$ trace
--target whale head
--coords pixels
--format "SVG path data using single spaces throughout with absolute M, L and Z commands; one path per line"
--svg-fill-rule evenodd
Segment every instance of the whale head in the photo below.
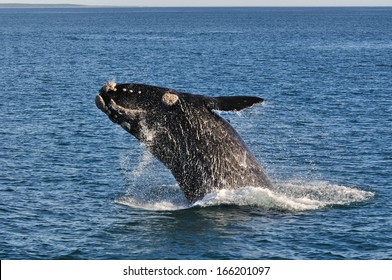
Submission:
M 107 82 L 101 89 L 95 100 L 98 108 L 108 115 L 109 119 L 122 127 L 142 142 L 146 142 L 152 137 L 144 137 L 147 135 L 158 131 L 162 131 L 166 130 L 170 127 L 176 127 L 181 126 L 181 129 L 187 130 L 191 127 L 193 122 L 197 122 L 204 119 L 206 115 L 217 116 L 213 110 L 230 111 L 238 111 L 251 106 L 256 103 L 260 103 L 264 100 L 258 97 L 240 96 L 212 97 L 201 95 L 180 92 L 172 89 L 142 84 L 117 84 L 113 82 Z M 185 126 L 189 123 L 189 127 Z M 171 132 L 171 136 L 175 135 Z
M 121 125 L 124 129 L 132 134 L 141 141 L 144 142 L 143 134 L 146 134 L 146 130 L 151 126 L 155 126 L 164 120 L 170 109 L 178 101 L 178 97 L 174 91 L 168 89 L 140 84 L 117 84 L 113 82 L 107 82 L 101 89 L 95 100 L 97 107 L 107 114 L 110 120 L 117 124 Z

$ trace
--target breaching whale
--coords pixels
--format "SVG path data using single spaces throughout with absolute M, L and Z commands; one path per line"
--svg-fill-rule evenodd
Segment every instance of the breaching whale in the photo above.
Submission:
M 193 202 L 204 197 L 208 193 L 222 189 L 232 189 L 249 186 L 270 188 L 270 182 L 263 168 L 239 135 L 227 121 L 218 115 L 217 111 L 240 111 L 264 100 L 258 97 L 240 96 L 231 96 L 211 97 L 203 95 L 180 92 L 172 89 L 141 84 L 117 84 L 113 82 L 108 82 L 102 87 L 95 100 L 97 107 L 107 114 L 110 120 L 119 125 L 145 145 L 147 149 L 171 171 L 189 202 Z

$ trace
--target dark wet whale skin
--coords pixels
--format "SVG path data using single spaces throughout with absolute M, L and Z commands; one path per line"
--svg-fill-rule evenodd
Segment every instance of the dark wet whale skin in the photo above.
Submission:
M 188 200 L 192 203 L 213 191 L 221 189 L 233 189 L 247 186 L 262 187 L 270 187 L 270 182 L 264 170 L 238 134 L 229 123 L 217 114 L 214 110 L 231 111 L 241 110 L 264 101 L 260 98 L 247 96 L 213 97 L 180 92 L 171 89 L 140 84 L 123 84 L 107 83 L 96 97 L 96 106 L 107 114 L 112 121 L 120 125 L 145 145 L 149 151 L 171 171 Z

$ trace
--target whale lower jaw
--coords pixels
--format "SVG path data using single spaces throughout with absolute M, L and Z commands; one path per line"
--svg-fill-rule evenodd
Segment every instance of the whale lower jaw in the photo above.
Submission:
M 105 113 L 106 113 L 108 109 L 105 103 L 103 98 L 99 95 L 97 95 L 95 101 L 96 105 L 99 109 Z

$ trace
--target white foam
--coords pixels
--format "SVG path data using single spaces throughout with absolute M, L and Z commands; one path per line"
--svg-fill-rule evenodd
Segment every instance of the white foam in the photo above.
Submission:
M 143 189 L 139 189 L 134 192 L 130 191 L 128 195 L 124 196 L 115 200 L 116 203 L 132 207 L 133 208 L 138 208 L 146 210 L 169 211 L 179 210 L 184 209 L 191 207 L 191 206 L 185 198 L 183 194 L 178 185 L 169 185 L 155 186 L 145 185 Z
M 145 209 L 143 210 L 160 211 L 173 211 L 186 209 L 190 207 L 189 204 L 183 203 L 185 204 L 183 204 L 176 202 L 168 201 L 164 200 L 160 201 L 152 202 L 141 201 L 137 199 L 130 197 L 122 197 L 124 198 L 119 198 L 115 200 L 116 203 L 134 208 Z
M 221 190 L 207 195 L 201 200 L 194 204 L 205 208 L 206 207 L 216 205 L 223 205 L 254 206 L 264 210 L 293 211 L 301 211 L 321 209 L 329 206 L 340 205 L 346 205 L 367 200 L 373 197 L 374 193 L 344 186 L 336 185 L 321 181 L 315 182 L 291 181 L 285 181 L 283 182 L 275 182 L 275 189 L 269 189 L 250 187 L 246 187 L 233 190 Z
M 208 194 L 202 199 L 191 205 L 185 199 L 180 191 L 178 186 L 170 186 L 172 190 L 162 194 L 161 198 L 148 199 L 148 197 L 139 198 L 133 197 L 124 197 L 116 200 L 117 203 L 137 208 L 147 209 L 145 210 L 171 211 L 180 210 L 192 207 L 207 207 L 224 205 L 247 206 L 252 206 L 267 211 L 284 211 L 293 212 L 315 210 L 338 205 L 349 205 L 354 203 L 366 201 L 374 196 L 373 192 L 366 191 L 350 187 L 331 184 L 327 182 L 321 181 L 308 182 L 295 180 L 296 181 L 289 181 L 275 182 L 274 189 L 268 189 L 253 187 L 247 187 L 231 190 L 221 190 Z M 173 193 L 173 188 L 177 190 Z
M 278 194 L 268 189 L 251 187 L 245 187 L 234 190 L 221 190 L 207 195 L 201 200 L 196 202 L 194 205 L 204 207 L 222 205 L 252 206 L 258 207 L 264 210 L 275 210 L 298 211 L 310 210 L 317 209 L 323 205 L 319 202 L 310 200 L 306 198 L 300 198 L 294 199 L 282 194 Z

